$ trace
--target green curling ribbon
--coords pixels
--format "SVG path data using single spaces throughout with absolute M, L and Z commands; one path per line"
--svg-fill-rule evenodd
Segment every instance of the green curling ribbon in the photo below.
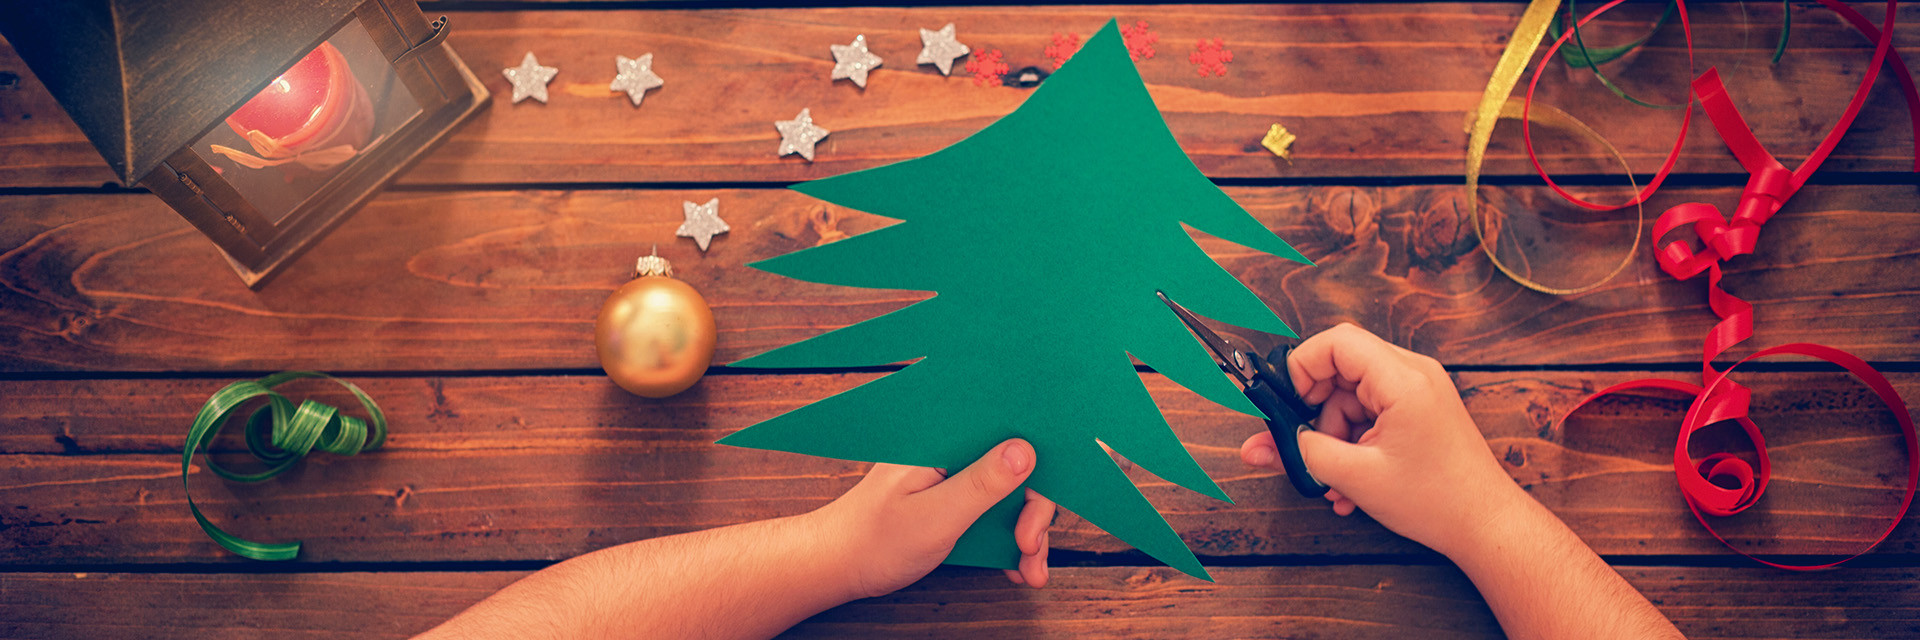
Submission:
M 1572 43 L 1574 47 L 1560 49 L 1562 59 L 1572 68 L 1587 68 L 1601 84 L 1618 97 L 1639 106 L 1656 109 L 1678 109 L 1688 106 L 1687 104 L 1663 104 L 1646 102 L 1632 96 L 1619 87 L 1601 72 L 1599 65 L 1615 60 L 1641 46 L 1651 38 L 1673 14 L 1676 7 L 1674 2 L 1669 2 L 1666 9 L 1650 28 L 1647 34 L 1634 41 L 1619 46 L 1600 48 L 1589 48 L 1584 45 L 1574 0 L 1568 0 L 1566 23 L 1572 31 Z M 1556 19 L 1549 27 L 1549 37 L 1557 39 L 1561 35 L 1560 20 Z
M 260 473 L 242 474 L 230 471 L 208 460 L 206 468 L 227 480 L 250 483 L 267 480 L 289 469 L 314 448 L 341 455 L 351 455 L 383 445 L 386 434 L 386 421 L 380 409 L 358 386 L 316 371 L 287 371 L 252 381 L 235 382 L 215 393 L 200 410 L 190 430 L 183 453 L 182 479 L 191 511 L 204 532 L 223 547 L 239 555 L 258 560 L 290 560 L 298 554 L 302 543 L 259 543 L 231 535 L 210 522 L 192 501 L 189 472 L 195 452 L 207 445 L 245 402 L 264 395 L 269 403 L 255 411 L 247 420 L 246 439 L 250 454 L 270 467 Z M 337 408 L 307 399 L 298 405 L 271 389 L 294 379 L 317 378 L 334 381 L 350 391 L 367 411 L 370 422 L 341 414 Z M 265 426 L 270 426 L 270 441 L 260 434 Z
M 1777 64 L 1787 49 L 1789 36 L 1792 23 L 1791 18 L 1792 14 L 1790 0 L 1783 0 L 1783 24 L 1779 40 L 1771 60 L 1771 64 Z
M 1588 48 L 1582 41 L 1573 2 L 1568 3 L 1568 18 L 1555 20 L 1549 27 L 1549 38 L 1558 39 L 1561 34 L 1563 21 L 1573 25 L 1574 32 L 1573 41 L 1575 48 L 1562 48 L 1559 53 L 1567 65 L 1573 68 L 1589 68 L 1618 59 L 1647 42 L 1675 12 L 1676 6 L 1671 2 L 1645 35 L 1636 40 L 1619 46 L 1599 48 Z
M 1563 28 L 1570 28 L 1573 33 L 1571 40 L 1574 46 L 1560 49 L 1560 56 L 1570 68 L 1588 68 L 1600 83 L 1618 97 L 1640 106 L 1657 109 L 1679 109 L 1688 105 L 1650 103 L 1637 99 L 1620 88 L 1600 71 L 1599 65 L 1616 60 L 1646 43 L 1675 13 L 1675 2 L 1669 1 L 1665 10 L 1656 20 L 1646 34 L 1633 41 L 1613 47 L 1589 48 L 1583 42 L 1574 0 L 1567 0 L 1567 17 L 1555 19 L 1548 27 L 1548 38 L 1559 39 Z M 1779 39 L 1771 58 L 1771 64 L 1777 64 L 1786 52 L 1792 24 L 1791 0 L 1783 0 L 1783 21 Z

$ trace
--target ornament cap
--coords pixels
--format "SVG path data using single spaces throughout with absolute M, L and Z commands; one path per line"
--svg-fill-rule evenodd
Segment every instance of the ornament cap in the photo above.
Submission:
M 671 277 L 673 273 L 670 263 L 657 255 L 657 245 L 655 245 L 650 255 L 639 257 L 636 266 L 636 277 L 658 276 Z

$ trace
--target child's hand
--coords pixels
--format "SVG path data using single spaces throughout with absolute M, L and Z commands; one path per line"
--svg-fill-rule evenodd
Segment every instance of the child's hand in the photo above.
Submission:
M 928 574 L 947 557 L 960 535 L 987 510 L 1023 484 L 1035 466 L 1035 452 L 1029 443 L 1016 439 L 1001 443 L 972 465 L 948 478 L 936 469 L 877 463 L 862 481 L 844 495 L 809 516 L 825 527 L 825 536 L 847 550 L 860 597 L 876 597 L 903 588 Z M 1016 583 L 1042 587 L 1047 583 L 1048 530 L 1056 505 L 1029 489 L 1013 535 L 1022 554 L 1018 570 L 1007 570 L 1008 577 Z
M 1315 430 L 1299 434 L 1303 457 L 1312 475 L 1332 488 L 1326 495 L 1339 515 L 1349 515 L 1357 506 L 1387 528 L 1451 557 L 1473 543 L 1489 525 L 1526 497 L 1498 463 L 1439 362 L 1388 343 L 1355 325 L 1343 324 L 1311 337 L 1291 352 L 1287 365 L 1293 384 L 1309 404 L 1323 404 Z M 1264 431 L 1243 443 L 1241 457 L 1252 466 L 1281 469 L 1271 434 Z

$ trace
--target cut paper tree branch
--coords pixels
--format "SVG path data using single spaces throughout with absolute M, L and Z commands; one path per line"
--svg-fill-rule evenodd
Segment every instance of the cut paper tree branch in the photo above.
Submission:
M 960 470 L 1006 438 L 1025 438 L 1038 452 L 1029 487 L 1162 562 L 1195 576 L 1208 577 L 1196 557 L 1100 446 L 1102 442 L 1162 479 L 1220 500 L 1229 499 L 1188 453 L 1154 405 L 1128 355 L 1209 400 L 1253 416 L 1261 415 L 1154 292 L 1160 291 L 1197 313 L 1234 325 L 1292 336 L 1292 332 L 1263 302 L 1203 252 L 1186 227 L 1280 258 L 1309 262 L 1209 181 L 1177 145 L 1132 63 L 1115 23 L 1110 22 L 1016 111 L 959 143 L 925 157 L 794 186 L 795 190 L 832 203 L 902 221 L 886 228 L 755 263 L 756 268 L 809 282 L 934 292 L 935 296 L 900 310 L 736 362 L 734 366 L 756 368 L 863 367 L 917 361 L 892 374 L 723 437 L 722 444 L 847 459 Z M 1024 495 L 1017 491 L 967 530 L 948 559 L 951 564 L 1012 568 L 1020 557 L 1011 532 Z

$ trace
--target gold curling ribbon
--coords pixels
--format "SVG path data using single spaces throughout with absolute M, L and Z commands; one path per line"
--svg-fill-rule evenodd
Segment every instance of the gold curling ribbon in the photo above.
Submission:
M 352 145 L 338 145 L 306 152 L 296 153 L 259 130 L 250 130 L 245 137 L 253 148 L 254 154 L 221 145 L 211 145 L 211 151 L 224 156 L 242 166 L 253 169 L 276 166 L 292 162 L 314 170 L 326 170 L 349 160 L 359 152 Z
M 1525 254 L 1515 241 L 1516 254 L 1522 261 L 1521 270 L 1513 269 L 1497 257 L 1494 245 L 1500 239 L 1496 237 L 1489 243 L 1478 210 L 1478 171 L 1468 174 L 1466 198 L 1470 220 L 1482 249 L 1493 266 L 1524 287 L 1553 295 L 1569 295 L 1589 291 L 1600 287 L 1625 270 L 1633 261 L 1637 253 L 1639 242 L 1645 230 L 1645 204 L 1637 204 L 1636 226 L 1633 232 L 1631 245 L 1613 269 L 1593 282 L 1570 288 L 1557 288 L 1540 283 L 1522 275 L 1520 271 L 1532 271 Z M 1601 147 L 1619 163 L 1627 174 L 1628 182 L 1634 193 L 1638 193 L 1638 186 L 1623 155 L 1603 137 L 1572 115 L 1550 105 L 1534 104 L 1529 118 L 1534 124 L 1562 130 L 1585 138 Z M 1498 114 L 1498 118 L 1516 120 L 1523 119 L 1524 100 L 1517 98 L 1507 98 Z M 1512 225 L 1502 225 L 1502 229 L 1510 230 Z
M 1492 244 L 1487 241 L 1478 210 L 1478 187 L 1486 149 L 1498 119 L 1523 119 L 1524 100 L 1510 97 L 1526 66 L 1537 50 L 1559 6 L 1559 0 L 1532 0 L 1524 12 L 1486 87 L 1481 101 L 1468 122 L 1469 141 L 1465 176 L 1466 200 L 1470 220 L 1482 249 L 1493 266 L 1524 287 L 1553 295 L 1570 295 L 1598 288 L 1623 271 L 1633 261 L 1644 226 L 1644 204 L 1640 204 L 1632 246 L 1618 265 L 1606 275 L 1591 283 L 1571 288 L 1550 287 L 1529 279 L 1500 261 Z M 1534 123 L 1559 129 L 1581 136 L 1599 145 L 1618 161 L 1626 171 L 1630 185 L 1638 192 L 1630 167 L 1618 150 L 1590 127 L 1560 109 L 1545 105 L 1534 105 L 1529 119 Z

